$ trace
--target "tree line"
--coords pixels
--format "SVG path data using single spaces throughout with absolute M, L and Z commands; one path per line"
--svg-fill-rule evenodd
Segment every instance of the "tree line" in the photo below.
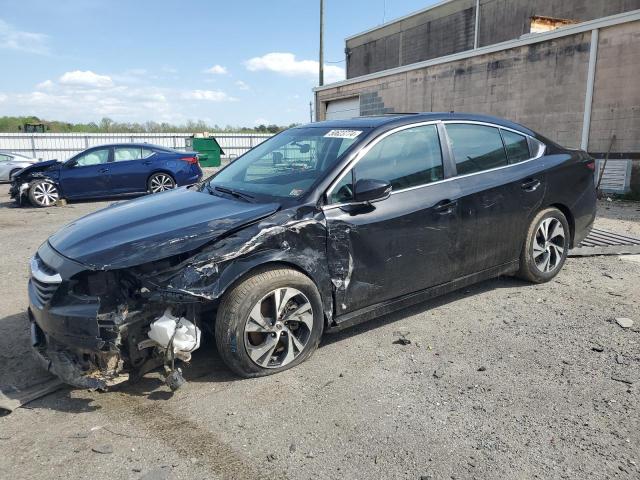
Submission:
M 149 121 L 141 123 L 135 122 L 118 122 L 106 117 L 97 122 L 79 123 L 71 123 L 59 121 L 49 121 L 33 116 L 16 117 L 4 116 L 0 118 L 0 132 L 7 133 L 18 133 L 29 129 L 29 125 L 43 125 L 43 130 L 48 133 L 172 133 L 218 132 L 235 133 L 276 133 L 298 124 L 283 126 L 273 124 L 267 125 L 262 124 L 252 127 L 227 125 L 223 126 L 217 124 L 211 125 L 201 120 L 195 121 L 190 120 L 183 124 L 177 125 L 165 122 L 157 122 Z

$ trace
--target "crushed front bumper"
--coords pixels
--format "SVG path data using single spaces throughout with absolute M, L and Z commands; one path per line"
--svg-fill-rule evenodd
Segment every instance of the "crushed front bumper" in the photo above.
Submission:
M 74 292 L 78 276 L 86 271 L 86 267 L 59 254 L 45 242 L 31 261 L 31 276 L 28 283 L 29 306 L 28 311 L 34 352 L 44 367 L 66 383 L 80 388 L 103 389 L 127 380 L 130 372 L 137 372 L 151 352 L 131 348 L 131 342 L 137 343 L 141 336 L 140 327 L 146 321 L 146 317 L 139 321 L 131 316 L 125 307 L 113 312 L 101 313 L 101 297 Z

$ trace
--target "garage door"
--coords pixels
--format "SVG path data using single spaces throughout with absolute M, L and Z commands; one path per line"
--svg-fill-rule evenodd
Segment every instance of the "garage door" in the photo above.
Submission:
M 360 116 L 360 104 L 359 97 L 353 97 L 351 98 L 336 100 L 328 102 L 326 112 L 326 119 L 329 120 L 348 119 Z

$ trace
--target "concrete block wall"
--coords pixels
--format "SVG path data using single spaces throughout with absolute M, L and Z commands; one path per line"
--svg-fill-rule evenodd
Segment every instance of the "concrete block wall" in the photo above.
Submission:
M 347 79 L 395 67 L 429 59 L 473 48 L 475 13 L 475 0 L 455 0 L 397 22 L 389 24 L 373 31 L 347 40 L 346 47 L 349 53 L 347 57 Z
M 640 22 L 627 23 L 600 30 L 589 139 L 588 151 L 604 153 L 608 148 L 612 134 L 616 133 L 616 140 L 612 152 L 627 153 L 636 153 L 640 160 Z
M 518 38 L 522 35 L 530 32 L 530 16 L 544 16 L 581 21 L 591 20 L 631 10 L 640 9 L 640 0 L 480 0 L 479 37 L 479 46 L 484 46 Z
M 433 66 L 317 92 L 319 118 L 323 118 L 326 102 L 332 99 L 358 96 L 363 97 L 375 95 L 379 100 L 373 113 L 433 111 L 461 111 L 497 115 L 523 124 L 566 146 L 578 147 L 580 143 L 591 33 L 587 32 L 532 45 L 519 47 L 467 59 Z
M 349 53 L 347 59 L 347 78 L 353 78 L 367 74 L 414 63 L 472 49 L 474 45 L 475 27 L 475 0 L 455 0 L 346 40 L 346 46 Z M 640 8 L 640 0 L 480 0 L 479 30 L 479 46 L 484 46 L 518 38 L 530 32 L 530 17 L 535 15 L 586 21 Z

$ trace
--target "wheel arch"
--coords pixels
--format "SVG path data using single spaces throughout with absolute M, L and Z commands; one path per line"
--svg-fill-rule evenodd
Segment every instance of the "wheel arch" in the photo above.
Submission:
M 175 173 L 168 169 L 164 168 L 160 167 L 162 168 L 157 168 L 150 172 L 147 177 L 147 184 L 153 175 L 161 173 L 169 175 L 176 183 L 176 177 Z
M 575 228 L 575 219 L 569 207 L 564 204 L 560 203 L 554 203 L 547 206 L 547 208 L 551 207 L 556 208 L 561 211 L 567 220 L 569 225 L 570 233 L 570 248 L 574 248 Z
M 301 264 L 290 258 L 283 259 L 279 258 L 265 258 L 261 261 L 253 262 L 249 265 L 239 266 L 236 263 L 224 269 L 220 276 L 220 281 L 216 303 L 217 305 L 227 293 L 234 287 L 250 276 L 259 272 L 271 269 L 282 268 L 288 268 L 299 272 L 304 275 L 312 281 L 316 287 L 320 295 L 323 306 L 323 311 L 325 323 L 325 330 L 330 323 L 333 315 L 332 308 L 333 303 L 331 290 L 329 286 L 324 284 L 320 275 L 315 275 Z

